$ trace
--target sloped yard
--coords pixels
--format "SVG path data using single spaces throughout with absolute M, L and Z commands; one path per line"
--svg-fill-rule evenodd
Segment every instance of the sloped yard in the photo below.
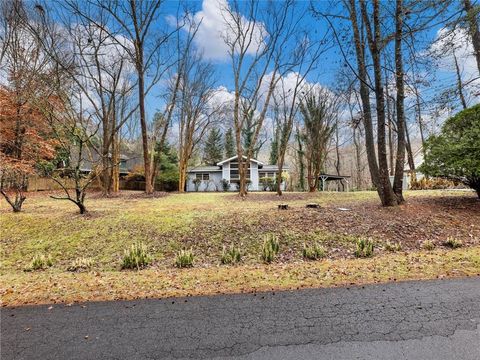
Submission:
M 381 208 L 374 192 L 330 193 L 309 194 L 288 192 L 281 200 L 272 193 L 251 193 L 245 201 L 232 194 L 214 193 L 160 194 L 150 199 L 139 193 L 125 192 L 117 197 L 105 199 L 95 194 L 86 201 L 90 212 L 84 216 L 78 215 L 72 205 L 50 199 L 45 193 L 31 194 L 25 204 L 25 212 L 18 214 L 10 213 L 5 203 L 1 203 L 1 292 L 3 305 L 25 303 L 161 296 L 290 288 L 300 286 L 321 286 L 443 276 L 474 275 L 480 272 L 480 203 L 471 192 L 418 191 L 407 193 L 407 204 L 396 208 Z M 132 243 L 141 241 L 146 245 L 153 261 L 149 267 L 140 271 L 120 270 L 123 253 Z M 280 250 L 273 264 L 263 264 L 260 255 L 266 234 L 275 234 L 280 244 Z M 183 248 L 192 249 L 195 255 L 194 268 L 180 269 L 172 267 L 176 253 Z M 233 244 L 242 252 L 242 260 L 237 265 L 220 265 L 222 248 Z M 370 238 L 375 243 L 374 256 L 367 259 L 356 259 L 354 253 L 358 240 Z M 36 253 L 52 258 L 53 265 L 45 270 L 25 272 Z M 325 250 L 325 258 L 315 261 L 307 261 L 302 258 L 302 250 L 305 244 L 310 247 L 316 244 Z M 73 261 L 86 258 L 91 261 L 91 266 L 84 272 L 71 273 L 66 270 Z M 454 241 L 462 246 L 454 250 L 445 245 L 446 240 Z M 277 210 L 278 203 L 288 203 L 289 210 Z M 307 209 L 305 205 L 312 202 L 320 205 L 319 209 Z M 424 242 L 430 243 L 429 251 L 425 249 Z

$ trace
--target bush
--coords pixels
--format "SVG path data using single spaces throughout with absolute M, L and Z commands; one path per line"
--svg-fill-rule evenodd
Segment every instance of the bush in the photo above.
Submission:
M 401 251 L 402 249 L 402 247 L 400 243 L 392 243 L 389 241 L 387 241 L 384 246 L 384 247 L 386 251 L 394 252 Z
M 181 249 L 177 254 L 175 260 L 175 266 L 179 268 L 193 267 L 194 255 L 192 249 L 189 250 L 185 249 Z
M 193 185 L 194 183 L 194 188 L 197 193 L 199 190 L 200 185 L 202 181 L 201 179 L 197 178 L 196 178 L 192 180 Z
M 315 244 L 312 246 L 307 246 L 305 243 L 302 252 L 302 254 L 304 259 L 313 260 L 317 260 L 321 258 L 325 257 L 325 250 L 317 244 Z
M 52 260 L 50 255 L 46 256 L 42 254 L 36 254 L 33 258 L 30 264 L 25 270 L 26 271 L 30 271 L 43 270 L 49 267 L 53 266 L 53 260 Z
M 448 237 L 446 241 L 442 244 L 445 244 L 443 245 L 452 249 L 454 249 L 459 248 L 463 246 L 462 242 L 454 238 L 450 237 Z
M 85 258 L 81 257 L 76 259 L 67 267 L 67 271 L 76 272 L 90 269 L 94 264 L 94 263 L 93 259 L 89 258 Z
M 429 240 L 425 240 L 421 245 L 421 247 L 422 249 L 430 251 L 435 249 L 435 244 L 431 241 Z
M 430 136 L 425 143 L 424 148 L 425 154 L 423 164 L 419 167 L 419 171 L 429 176 L 438 177 L 459 181 L 475 190 L 480 199 L 480 145 L 480 109 L 480 104 L 478 104 L 462 111 L 445 121 L 439 134 Z
M 427 178 L 425 177 L 421 179 L 414 181 L 411 182 L 410 187 L 411 190 L 424 190 L 445 189 L 453 188 L 457 185 L 454 182 L 446 179 L 440 178 Z
M 374 244 L 372 240 L 371 239 L 367 239 L 361 238 L 356 241 L 356 249 L 354 253 L 356 257 L 360 257 L 364 258 L 365 257 L 369 257 L 373 256 L 374 248 Z
M 266 177 L 262 177 L 259 179 L 259 183 L 262 188 L 263 191 L 273 191 L 274 187 L 274 179 L 272 178 Z
M 230 182 L 226 179 L 222 179 L 221 182 L 222 190 L 225 192 L 229 191 L 230 187 Z
M 261 256 L 262 260 L 266 263 L 271 263 L 275 258 L 279 251 L 279 243 L 277 238 L 275 234 L 268 234 L 264 236 L 264 241 L 263 243 Z
M 232 264 L 240 262 L 241 258 L 241 254 L 239 250 L 232 244 L 230 248 L 231 249 L 227 249 L 224 245 L 223 248 L 221 258 L 221 263 L 224 264 Z
M 122 269 L 140 269 L 145 267 L 149 265 L 152 260 L 148 253 L 147 248 L 143 243 L 139 242 L 134 244 L 128 249 L 124 249 L 124 255 L 122 265 Z

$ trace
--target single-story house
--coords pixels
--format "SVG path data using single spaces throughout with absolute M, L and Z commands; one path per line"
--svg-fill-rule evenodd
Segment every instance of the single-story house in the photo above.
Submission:
M 198 166 L 187 169 L 187 178 L 186 191 L 224 191 L 224 185 L 228 187 L 228 191 L 234 191 L 238 190 L 239 176 L 239 166 L 238 155 L 219 162 L 213 166 Z M 267 180 L 274 182 L 278 172 L 278 166 L 265 164 L 255 159 L 250 159 L 247 170 L 247 180 L 249 180 L 248 190 L 253 191 L 260 191 L 266 188 Z M 283 191 L 287 186 L 286 179 L 281 184 Z M 288 173 L 288 168 L 284 166 L 283 171 Z M 246 157 L 244 156 L 243 164 L 246 162 Z
M 409 161 L 405 160 L 405 166 L 402 185 L 403 190 L 407 190 L 411 188 L 412 172 L 409 168 L 408 162 Z M 423 163 L 424 159 L 424 154 L 423 149 L 421 146 L 418 150 L 413 153 L 413 157 L 415 169 L 417 169 Z M 424 178 L 424 174 L 416 170 L 415 175 L 416 180 L 418 181 Z M 394 176 L 390 176 L 390 181 L 393 186 Z

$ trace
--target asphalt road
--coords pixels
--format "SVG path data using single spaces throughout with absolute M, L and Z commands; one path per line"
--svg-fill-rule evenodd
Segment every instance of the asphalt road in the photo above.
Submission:
M 5 308 L 1 309 L 1 359 L 161 359 L 165 358 L 276 359 L 459 359 L 480 360 L 480 278 L 398 283 L 360 287 L 307 290 L 271 293 L 121 302 L 90 303 L 68 307 L 63 305 Z

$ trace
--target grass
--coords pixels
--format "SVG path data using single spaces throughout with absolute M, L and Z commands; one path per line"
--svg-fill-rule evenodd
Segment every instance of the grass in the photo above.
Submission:
M 480 247 L 475 247 L 452 250 L 419 251 L 411 253 L 397 253 L 365 259 L 351 259 L 314 261 L 283 264 L 277 263 L 227 267 L 213 267 L 186 269 L 156 269 L 150 268 L 133 272 L 108 271 L 92 273 L 70 273 L 51 268 L 47 271 L 28 273 L 10 273 L 0 276 L 2 301 L 4 306 L 12 306 L 37 303 L 71 303 L 77 301 L 88 301 L 170 297 L 175 296 L 208 295 L 227 293 L 280 290 L 288 290 L 302 288 L 340 286 L 384 282 L 480 275 Z
M 394 277 L 402 279 L 456 275 L 472 275 L 480 272 L 479 249 L 480 243 L 470 243 L 460 234 L 454 233 L 463 244 L 462 249 L 449 249 L 444 246 L 438 246 L 428 253 L 421 248 L 424 237 L 414 246 L 402 244 L 402 252 L 389 253 L 385 245 L 388 240 L 374 234 L 321 228 L 325 221 L 324 211 L 360 204 L 376 204 L 378 200 L 375 192 L 295 194 L 288 200 L 289 210 L 281 212 L 276 211 L 279 200 L 272 195 L 259 193 L 242 202 L 234 194 L 216 193 L 173 194 L 160 198 L 87 198 L 88 215 L 78 215 L 74 207 L 67 202 L 56 201 L 41 193 L 29 195 L 22 213 L 13 214 L 2 199 L 0 203 L 1 226 L 0 231 L 1 281 L 0 290 L 4 304 L 15 304 L 43 302 L 167 296 L 191 294 L 293 288 L 300 286 L 328 286 L 347 283 L 385 281 Z M 143 243 L 148 250 L 149 267 L 136 271 L 120 271 L 125 249 L 129 249 L 132 243 Z M 274 234 L 282 246 L 271 265 L 262 264 L 261 255 L 265 234 Z M 234 243 L 241 244 L 241 262 L 230 266 L 219 266 L 223 247 Z M 353 255 L 358 240 L 370 235 L 376 244 L 374 258 L 355 259 Z M 182 249 L 195 250 L 195 269 L 179 269 L 174 266 L 176 256 Z M 318 262 L 302 261 L 303 244 L 314 244 L 325 251 L 324 260 Z M 35 254 L 48 254 L 55 264 L 40 271 L 25 273 L 24 269 L 29 267 Z M 436 198 L 440 196 L 466 196 L 460 192 L 419 191 L 407 193 L 407 198 Z M 305 205 L 311 202 L 320 203 L 322 211 L 305 210 Z M 396 218 L 401 209 L 381 209 L 382 212 L 392 212 Z M 319 226 L 301 225 L 306 220 Z M 354 218 L 358 215 L 353 211 L 347 215 Z M 441 240 L 436 239 L 437 245 L 442 245 Z M 437 219 L 440 227 L 443 220 Z M 410 274 L 407 268 L 415 270 Z M 418 269 L 425 269 L 425 275 Z

